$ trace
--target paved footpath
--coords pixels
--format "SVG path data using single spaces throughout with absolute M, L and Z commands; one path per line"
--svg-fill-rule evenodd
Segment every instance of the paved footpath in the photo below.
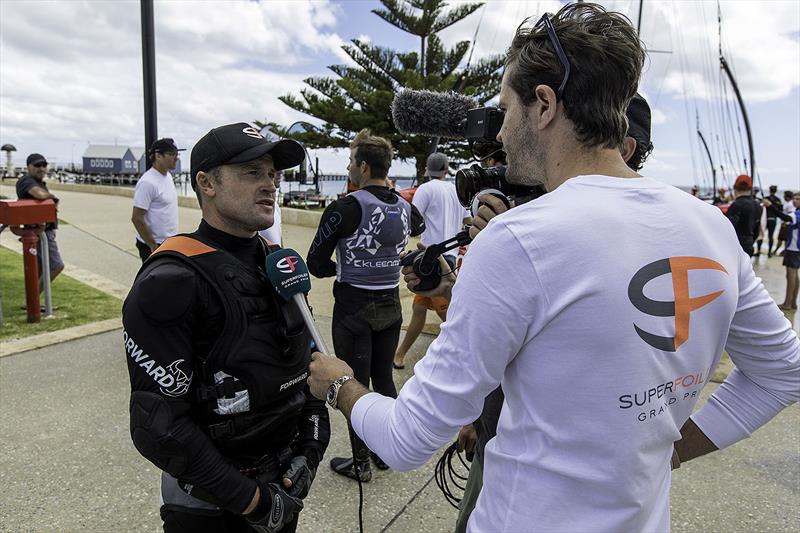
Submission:
M 0 358 L 0 514 L 0 531 L 159 531 L 157 469 L 139 455 L 131 444 L 128 429 L 128 381 L 119 328 L 115 330 Z M 674 473 L 672 493 L 672 522 L 674 531 L 800 531 L 800 407 L 794 405 L 749 439 L 729 449 L 686 464 Z M 116 295 L 129 286 L 139 266 L 130 220 L 130 199 L 60 191 L 62 226 L 57 234 L 65 260 L 75 273 L 88 272 Z M 378 472 L 365 488 L 364 522 L 366 532 L 451 532 L 456 513 L 446 502 L 431 479 L 436 458 L 414 473 Z M 332 474 L 325 464 L 330 457 L 348 454 L 349 446 L 343 417 L 334 411 L 332 441 L 300 520 L 300 531 L 357 532 L 358 489 L 353 482 Z M 330 340 L 331 281 L 315 280 L 311 300 L 324 335 Z M 756 268 L 776 299 L 784 288 L 779 259 L 763 260 Z M 285 243 L 304 254 L 313 235 L 312 227 L 286 226 Z M 398 387 L 409 377 L 432 337 L 422 336 L 409 355 L 407 369 L 396 374 Z M 199 220 L 199 210 L 181 209 L 181 230 L 192 230 Z M 20 245 L 5 231 L 0 238 L 0 244 L 16 249 Z M 404 308 L 410 312 L 410 294 L 405 293 Z M 11 187 L 3 186 L 0 194 L 13 195 Z M 703 401 L 716 385 L 711 385 L 703 392 Z

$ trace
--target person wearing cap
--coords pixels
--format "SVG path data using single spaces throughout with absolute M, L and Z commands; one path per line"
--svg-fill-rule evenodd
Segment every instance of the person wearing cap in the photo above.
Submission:
M 331 203 L 324 211 L 316 234 L 307 255 L 308 270 L 316 277 L 337 277 L 333 287 L 334 303 L 332 322 L 332 335 L 335 352 L 345 358 L 354 369 L 354 377 L 365 386 L 372 384 L 374 390 L 391 397 L 397 396 L 392 371 L 392 361 L 399 338 L 402 321 L 402 310 L 399 297 L 400 256 L 410 237 L 421 234 L 425 229 L 424 220 L 416 208 L 400 197 L 386 182 L 393 155 L 391 143 L 365 129 L 358 133 L 350 145 L 349 180 L 358 190 Z M 351 431 L 352 456 L 331 458 L 330 466 L 337 474 L 367 482 L 372 479 L 369 448 Z M 389 468 L 373 453 L 372 458 L 379 469 Z M 336 262 L 330 258 L 335 252 Z
M 368 446 L 395 470 L 419 469 L 466 424 L 480 415 L 486 396 L 501 385 L 505 395 L 495 437 L 485 446 L 483 488 L 467 526 L 467 531 L 669 531 L 671 468 L 744 439 L 800 398 L 800 340 L 761 283 L 720 210 L 676 188 L 636 173 L 620 154 L 627 132 L 626 109 L 636 92 L 647 53 L 627 17 L 585 1 L 563 6 L 556 14 L 520 24 L 507 52 L 498 105 L 505 115 L 498 136 L 508 157 L 505 179 L 512 185 L 543 186 L 548 193 L 493 218 L 474 239 L 456 279 L 446 322 L 395 400 L 367 390 L 354 379 L 346 361 L 314 352 L 308 381 L 315 397 L 328 396 Z M 737 366 L 697 412 L 693 411 L 725 350 Z
M 176 168 L 180 151 L 171 138 L 163 138 L 153 142 L 147 153 L 152 166 L 139 178 L 136 184 L 133 201 L 132 222 L 136 231 L 136 246 L 142 262 L 146 261 L 153 251 L 167 238 L 178 233 L 178 212 L 177 193 L 170 171 Z
M 29 154 L 26 163 L 27 173 L 17 180 L 16 187 L 17 199 L 31 199 L 40 200 L 51 199 L 58 204 L 59 199 L 49 191 L 45 182 L 48 167 L 48 163 L 45 157 L 37 153 Z M 54 280 L 64 269 L 64 265 L 56 239 L 57 222 L 46 223 L 45 231 L 49 255 L 50 281 Z M 44 254 L 38 253 L 40 273 L 42 270 L 41 258 Z M 40 291 L 43 290 L 43 284 L 40 278 Z M 38 246 L 42 246 L 41 239 Z
M 162 471 L 160 508 L 165 531 L 264 532 L 294 532 L 317 467 L 328 444 L 330 429 L 325 403 L 312 397 L 306 384 L 311 338 L 298 307 L 281 299 L 265 276 L 265 260 L 279 247 L 265 243 L 256 233 L 273 225 L 276 172 L 298 165 L 304 158 L 303 146 L 292 140 L 266 141 L 257 129 L 245 122 L 213 128 L 196 143 L 191 152 L 191 183 L 202 209 L 202 219 L 196 232 L 168 237 L 143 265 L 123 306 L 123 339 L 131 384 L 130 419 L 132 441 L 139 452 Z
M 747 175 L 741 175 L 736 178 L 733 186 L 734 198 L 727 211 L 726 215 L 734 227 L 737 237 L 742 248 L 748 256 L 754 256 L 754 244 L 759 234 L 762 208 L 759 202 L 752 195 L 752 178 Z
M 426 246 L 442 242 L 455 236 L 469 220 L 469 212 L 460 204 L 454 184 L 444 179 L 449 173 L 449 159 L 444 153 L 434 152 L 428 156 L 424 175 L 429 179 L 418 187 L 411 202 L 425 219 L 425 230 L 421 236 L 421 245 Z M 403 369 L 405 356 L 423 329 L 428 311 L 433 310 L 443 322 L 446 318 L 447 301 L 439 297 L 430 297 L 415 295 L 412 307 L 412 315 L 405 335 L 394 356 L 393 365 L 394 369 Z M 444 253 L 452 271 L 455 267 L 458 248 Z

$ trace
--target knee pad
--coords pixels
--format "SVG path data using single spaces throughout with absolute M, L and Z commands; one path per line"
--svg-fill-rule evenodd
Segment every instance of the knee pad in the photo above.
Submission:
M 161 396 L 154 393 L 142 391 L 134 391 L 131 396 L 130 410 L 131 414 L 131 436 L 136 449 L 146 458 L 162 470 L 175 477 L 179 476 L 186 470 L 189 460 L 185 445 L 173 437 L 174 422 L 169 403 Z

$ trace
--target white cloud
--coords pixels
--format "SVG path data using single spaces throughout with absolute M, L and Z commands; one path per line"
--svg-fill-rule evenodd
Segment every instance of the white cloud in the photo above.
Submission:
M 341 50 L 342 39 L 332 30 L 342 7 L 327 1 L 296 1 L 288 2 L 156 2 L 155 17 L 159 136 L 173 136 L 182 146 L 189 146 L 210 128 L 227 122 L 248 121 L 264 118 L 278 122 L 290 122 L 302 116 L 276 99 L 286 93 L 298 94 L 305 77 L 321 73 L 313 61 L 321 57 L 335 63 L 347 57 Z M 35 151 L 45 145 L 59 146 L 62 161 L 66 145 L 86 142 L 143 145 L 142 71 L 139 2 L 4 2 L 0 2 L 0 130 L 3 140 Z

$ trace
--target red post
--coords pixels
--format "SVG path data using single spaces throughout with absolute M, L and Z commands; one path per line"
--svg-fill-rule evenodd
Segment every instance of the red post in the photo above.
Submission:
M 38 253 L 37 245 L 39 241 L 38 233 L 44 231 L 46 222 L 56 222 L 56 208 L 53 199 L 37 200 L 0 201 L 0 224 L 8 225 L 14 234 L 22 237 L 27 317 L 27 322 L 31 323 L 40 322 L 39 286 Z
M 39 322 L 41 313 L 39 295 L 39 277 L 37 256 L 38 252 L 37 246 L 39 239 L 35 230 L 29 230 L 22 231 L 23 256 L 27 317 L 27 323 L 35 323 Z

